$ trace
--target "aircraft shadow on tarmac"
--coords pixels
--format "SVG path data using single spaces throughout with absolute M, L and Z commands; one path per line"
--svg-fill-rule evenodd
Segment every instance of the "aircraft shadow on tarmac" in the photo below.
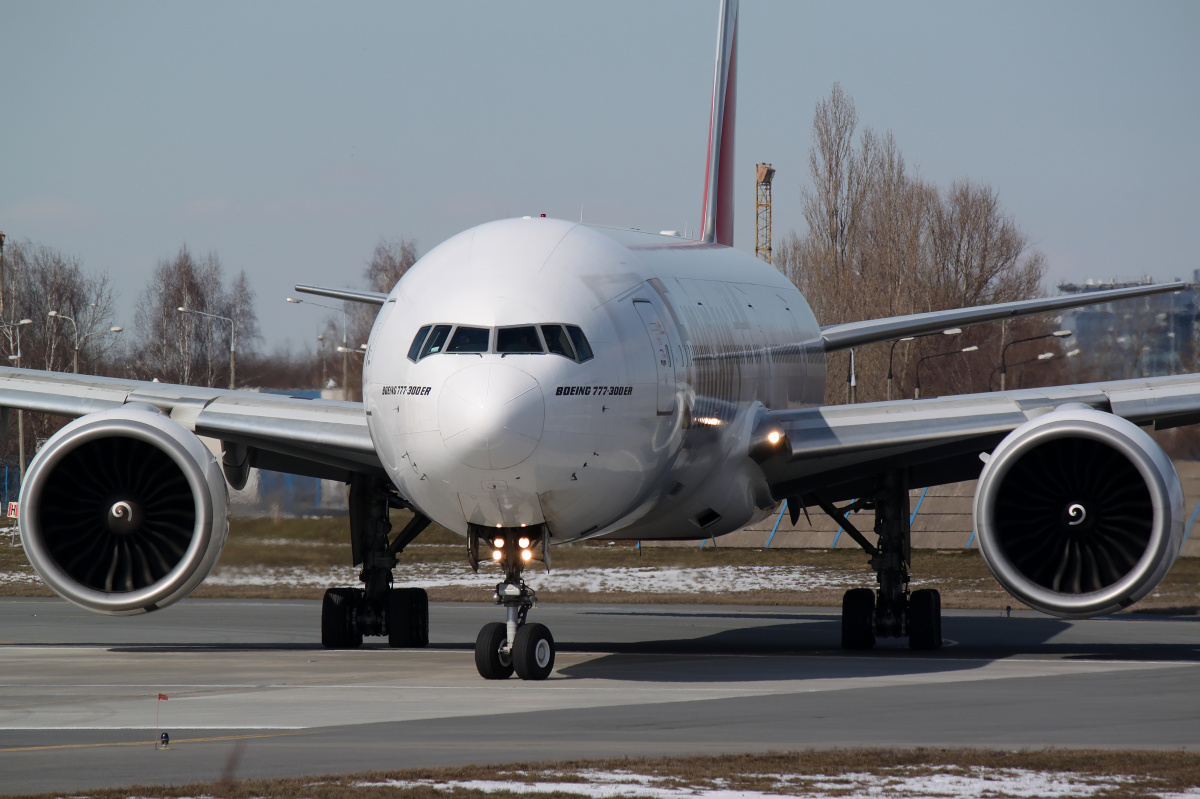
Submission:
M 840 618 L 837 614 L 778 611 L 751 612 L 596 609 L 583 612 L 569 633 L 560 629 L 556 646 L 560 654 L 597 653 L 601 656 L 577 664 L 560 659 L 557 675 L 567 678 L 594 678 L 640 682 L 738 682 L 804 678 L 834 678 L 872 674 L 913 674 L 969 670 L 998 659 L 1025 658 L 1200 662 L 1200 627 L 1200 619 L 1149 618 L 1143 615 L 1123 615 L 1066 636 L 1075 623 L 1043 616 L 943 616 L 944 648 L 933 652 L 909 651 L 906 639 L 880 639 L 874 649 L 852 653 L 840 649 Z M 154 644 L 108 643 L 109 651 L 132 654 L 205 652 L 324 651 L 316 642 Z M 679 623 L 678 634 L 640 640 L 604 640 L 604 630 L 620 620 Z M 1163 643 L 1144 633 L 1143 621 L 1178 622 L 1183 633 Z M 471 651 L 474 640 L 454 640 L 431 643 L 430 650 Z M 710 632 L 713 623 L 724 619 L 743 626 Z M 369 640 L 364 649 L 377 652 L 389 650 L 385 642 Z M 595 639 L 587 634 L 591 628 L 599 633 Z
M 1128 642 L 1117 639 L 1089 642 L 1054 641 L 1073 623 L 1055 618 L 1031 617 L 1011 618 L 943 617 L 944 647 L 936 652 L 909 651 L 906 639 L 881 639 L 873 650 L 850 652 L 840 649 L 840 617 L 827 614 L 762 613 L 680 613 L 648 611 L 598 611 L 596 615 L 677 616 L 683 621 L 711 618 L 737 618 L 748 623 L 770 619 L 785 623 L 759 625 L 694 637 L 638 642 L 559 641 L 559 652 L 603 652 L 606 656 L 556 669 L 562 677 L 656 682 L 736 682 L 790 679 L 830 679 L 876 675 L 917 674 L 969 670 L 999 659 L 1027 657 L 1069 660 L 1160 661 L 1200 662 L 1200 635 L 1185 643 Z M 697 660 L 685 665 L 680 656 L 694 656 Z

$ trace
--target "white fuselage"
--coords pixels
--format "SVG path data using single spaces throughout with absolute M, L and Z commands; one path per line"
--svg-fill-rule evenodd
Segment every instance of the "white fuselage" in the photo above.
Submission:
M 554 543 L 587 538 L 702 538 L 738 529 L 775 504 L 756 464 L 746 454 L 757 411 L 819 404 L 825 387 L 825 362 L 816 321 L 800 292 L 770 265 L 731 248 L 633 231 L 613 230 L 552 219 L 526 218 L 487 223 L 451 238 L 420 259 L 391 292 L 374 325 L 363 364 L 363 397 L 377 452 L 400 492 L 419 510 L 446 528 L 466 535 L 469 524 L 495 528 L 545 524 Z M 448 352 L 445 340 L 425 357 L 408 358 L 417 331 L 440 325 L 476 327 L 474 352 Z M 594 357 L 575 346 L 565 354 L 507 352 L 524 325 L 541 330 L 535 348 L 555 350 L 550 340 L 568 325 L 581 331 Z

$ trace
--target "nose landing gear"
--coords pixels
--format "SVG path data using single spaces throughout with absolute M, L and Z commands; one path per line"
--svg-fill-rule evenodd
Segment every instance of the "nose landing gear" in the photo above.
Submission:
M 476 528 L 472 526 L 468 542 L 469 558 L 473 567 L 478 569 L 481 544 L 491 543 L 491 557 L 504 571 L 504 581 L 496 586 L 494 601 L 506 609 L 506 622 L 492 622 L 483 627 L 476 640 L 475 659 L 478 672 L 485 679 L 507 679 L 515 672 L 523 680 L 545 680 L 553 669 L 555 654 L 554 638 L 544 624 L 527 624 L 528 611 L 536 604 L 536 595 L 522 579 L 523 569 L 534 560 L 548 561 L 548 548 L 544 526 L 533 528 Z M 540 547 L 540 558 L 534 552 Z

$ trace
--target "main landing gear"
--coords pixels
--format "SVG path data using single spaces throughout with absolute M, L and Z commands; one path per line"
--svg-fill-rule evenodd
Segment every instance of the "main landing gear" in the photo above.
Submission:
M 492 622 L 482 628 L 476 640 L 475 661 L 479 675 L 488 680 L 508 679 L 514 672 L 523 680 L 545 680 L 553 669 L 555 654 L 554 639 L 547 627 L 537 623 L 527 623 L 528 612 L 536 604 L 536 595 L 521 578 L 524 568 L 534 560 L 548 561 L 549 549 L 544 525 L 519 528 L 484 528 L 473 525 L 469 529 L 468 551 L 471 564 L 477 571 L 481 549 L 491 552 L 491 557 L 503 570 L 505 581 L 497 585 L 494 600 L 506 609 L 506 622 Z M 540 547 L 541 555 L 534 554 Z
M 392 572 L 397 562 L 396 556 L 429 525 L 430 519 L 418 513 L 394 539 L 390 539 L 389 508 L 408 507 L 385 479 L 356 474 L 350 485 L 349 514 L 354 565 L 362 565 L 361 578 L 364 588 L 330 588 L 325 593 L 322 605 L 321 635 L 325 648 L 339 649 L 360 647 L 364 636 L 387 636 L 391 647 L 423 647 L 428 645 L 428 597 L 422 588 L 393 588 Z
M 903 472 L 890 472 L 882 475 L 873 496 L 858 500 L 840 509 L 823 499 L 815 498 L 816 503 L 832 518 L 871 556 L 870 565 L 877 575 L 879 589 L 860 588 L 848 590 L 843 597 L 841 628 L 842 648 L 850 650 L 872 649 L 878 637 L 892 638 L 907 637 L 911 650 L 935 650 L 942 646 L 940 593 L 932 588 L 909 591 L 911 553 L 911 536 L 908 486 Z M 845 518 L 848 511 L 874 509 L 878 543 L 874 546 Z

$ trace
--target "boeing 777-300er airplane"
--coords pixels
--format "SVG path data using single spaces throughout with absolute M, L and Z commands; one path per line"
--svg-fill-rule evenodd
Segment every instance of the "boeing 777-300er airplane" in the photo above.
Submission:
M 539 217 L 495 221 L 462 232 L 428 252 L 387 295 L 307 286 L 297 290 L 379 306 L 363 363 L 363 402 L 340 402 L 20 369 L 0 369 L 0 407 L 77 417 L 41 447 L 22 486 L 18 520 L 27 556 L 47 585 L 72 603 L 103 614 L 138 614 L 162 608 L 188 595 L 214 568 L 227 537 L 227 486 L 242 488 L 252 466 L 348 483 L 350 537 L 363 588 L 329 588 L 322 605 L 321 637 L 327 648 L 356 647 L 365 635 L 386 636 L 393 647 L 426 646 L 429 637 L 425 591 L 392 585 L 396 557 L 432 520 L 464 536 L 471 565 L 492 562 L 503 576 L 494 592 L 507 617 L 481 629 L 474 656 L 483 678 L 545 679 L 554 667 L 554 640 L 545 626 L 526 620 L 535 599 L 522 574 L 535 561 L 551 562 L 552 545 L 587 539 L 700 539 L 736 531 L 787 503 L 793 521 L 809 506 L 829 512 L 869 555 L 879 588 L 847 591 L 841 612 L 844 647 L 870 648 L 878 637 L 906 637 L 915 650 L 941 646 L 938 591 L 909 589 L 909 490 L 979 476 L 973 514 L 983 556 L 1000 585 L 1030 607 L 1065 618 L 1107 614 L 1138 601 L 1156 586 L 1180 552 L 1184 498 L 1172 463 L 1144 430 L 1200 422 L 1200 377 L 1191 375 L 823 408 L 828 352 L 961 326 L 1180 289 L 1179 283 L 984 306 L 821 327 L 800 292 L 771 265 L 731 247 L 737 1 L 725 0 L 720 10 L 702 230 L 698 241 Z M 875 544 L 855 529 L 837 502 L 875 511 Z M 393 535 L 388 509 L 411 508 L 413 521 Z M 223 442 L 219 462 L 197 436 Z

